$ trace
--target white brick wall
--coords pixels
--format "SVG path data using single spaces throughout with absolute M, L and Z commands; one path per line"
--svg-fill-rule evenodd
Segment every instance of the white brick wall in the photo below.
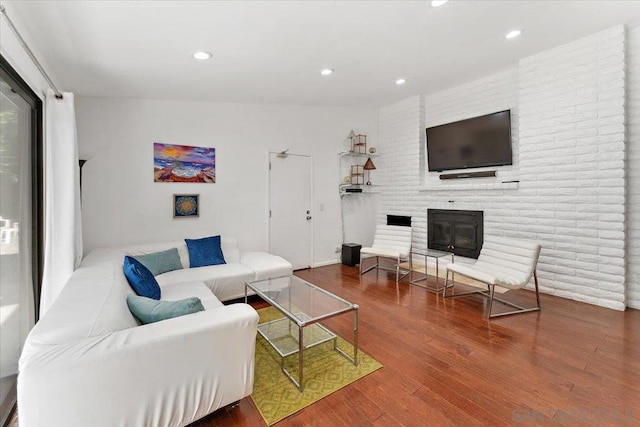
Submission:
M 520 141 L 523 148 L 520 158 L 521 176 L 521 190 L 535 192 L 534 205 L 521 212 L 527 218 L 530 208 L 551 218 L 543 221 L 539 219 L 522 227 L 544 245 L 539 268 L 544 272 L 544 285 L 553 289 L 556 294 L 617 309 L 624 309 L 625 257 L 624 215 L 625 203 L 624 148 L 624 101 L 625 97 L 624 50 L 624 27 L 618 27 L 521 60 L 519 70 Z M 541 172 L 540 166 L 548 168 Z
M 626 59 L 627 97 L 627 207 L 627 306 L 640 309 L 640 25 L 627 29 Z
M 407 202 L 415 197 L 420 181 L 420 164 L 424 160 L 421 156 L 420 146 L 424 139 L 420 132 L 423 127 L 423 113 L 424 105 L 422 96 L 416 96 L 380 109 L 379 133 L 380 143 L 384 147 L 380 156 L 378 170 L 379 182 L 383 185 L 380 197 L 380 222 L 385 222 L 387 214 L 405 215 Z
M 625 191 L 624 162 L 624 30 L 621 26 L 521 60 L 516 68 L 432 95 L 403 101 L 380 110 L 380 137 L 385 153 L 381 162 L 386 187 L 380 199 L 380 221 L 388 213 L 411 215 L 414 219 L 414 248 L 426 247 L 426 217 L 428 208 L 446 208 L 484 210 L 485 234 L 538 240 L 543 246 L 539 267 L 540 286 L 543 292 L 617 309 L 624 310 L 625 256 L 624 213 Z M 455 191 L 424 170 L 424 127 L 507 109 L 512 109 L 514 166 L 498 168 L 498 179 L 485 186 L 486 180 L 472 180 L 456 185 Z M 517 188 L 503 188 L 494 182 L 518 178 L 521 182 Z

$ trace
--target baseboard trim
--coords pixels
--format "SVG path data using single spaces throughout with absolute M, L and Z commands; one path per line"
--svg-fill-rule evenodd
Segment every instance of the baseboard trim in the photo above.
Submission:
M 327 261 L 313 264 L 313 268 L 314 268 L 331 265 L 336 264 L 338 264 L 342 261 L 338 260 L 329 260 L 331 261 Z

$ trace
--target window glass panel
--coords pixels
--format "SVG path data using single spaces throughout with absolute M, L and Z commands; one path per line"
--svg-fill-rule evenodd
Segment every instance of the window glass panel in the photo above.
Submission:
M 31 182 L 32 108 L 6 81 L 0 78 L 0 403 L 4 404 L 14 385 L 18 367 L 18 361 L 26 333 L 32 321 L 33 301 L 31 268 L 32 264 L 31 243 L 31 208 L 32 186 Z

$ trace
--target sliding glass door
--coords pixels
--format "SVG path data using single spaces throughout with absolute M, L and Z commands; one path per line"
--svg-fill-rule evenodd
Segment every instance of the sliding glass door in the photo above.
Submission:
M 18 360 L 26 335 L 35 322 L 40 279 L 41 189 L 42 103 L 4 59 L 0 57 L 0 412 L 0 422 L 4 421 L 15 402 L 15 383 L 18 370 Z

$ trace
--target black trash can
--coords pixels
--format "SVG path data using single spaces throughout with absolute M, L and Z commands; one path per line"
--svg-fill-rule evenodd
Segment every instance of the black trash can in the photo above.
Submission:
M 341 258 L 342 264 L 349 266 L 354 266 L 360 263 L 360 252 L 362 245 L 354 243 L 346 243 L 342 245 L 342 254 Z

